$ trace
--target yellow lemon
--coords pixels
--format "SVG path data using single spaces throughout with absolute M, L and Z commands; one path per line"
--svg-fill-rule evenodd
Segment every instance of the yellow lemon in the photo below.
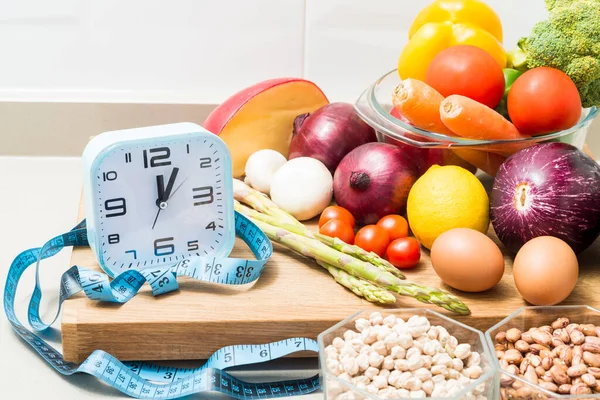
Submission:
M 423 246 L 430 249 L 435 239 L 444 232 L 454 228 L 471 228 L 486 234 L 489 226 L 489 199 L 484 187 L 477 177 L 466 169 L 456 166 L 444 166 L 434 165 L 415 182 L 408 196 L 407 207 L 408 222 L 413 233 Z

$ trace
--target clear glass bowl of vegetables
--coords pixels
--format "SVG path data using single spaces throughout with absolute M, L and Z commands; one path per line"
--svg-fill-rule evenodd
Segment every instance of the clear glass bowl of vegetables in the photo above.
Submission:
M 496 132 L 486 132 L 494 123 L 488 124 L 485 118 L 477 115 L 467 116 L 466 120 L 475 121 L 476 125 L 466 128 L 466 133 L 473 132 L 475 135 L 456 135 L 437 129 L 422 129 L 416 126 L 398 112 L 393 101 L 397 88 L 402 82 L 395 68 L 378 79 L 364 91 L 355 103 L 355 110 L 362 119 L 377 131 L 379 140 L 413 149 L 415 153 L 429 149 L 439 149 L 452 154 L 493 176 L 506 158 L 521 149 L 543 142 L 556 141 L 570 144 L 583 150 L 589 127 L 599 111 L 597 107 L 582 108 L 581 114 L 576 124 L 567 129 L 533 136 L 522 135 L 511 139 L 485 139 Z M 432 126 L 441 126 L 440 116 L 432 115 L 431 121 L 425 121 Z M 428 108 L 420 106 L 421 110 Z
M 423 308 L 405 309 L 376 309 L 359 311 L 323 332 L 318 336 L 321 383 L 326 399 L 344 400 L 402 398 L 463 399 L 481 400 L 498 398 L 498 372 L 493 363 L 493 356 L 486 343 L 483 333 L 436 312 Z

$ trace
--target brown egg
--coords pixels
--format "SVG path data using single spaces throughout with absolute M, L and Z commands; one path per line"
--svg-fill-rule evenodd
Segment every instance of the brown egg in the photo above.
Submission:
M 443 282 L 456 289 L 468 292 L 479 292 L 487 290 L 495 286 L 502 278 L 504 271 L 504 259 L 501 251 L 495 243 L 486 235 L 476 230 L 465 228 L 456 228 L 445 232 L 434 241 L 430 253 L 432 265 L 437 274 Z
M 560 239 L 549 236 L 542 236 L 533 239 L 524 244 L 516 255 L 513 266 L 514 281 L 518 291 L 525 300 L 534 305 L 554 305 L 566 299 L 575 287 L 578 277 L 578 262 L 575 254 L 569 245 Z

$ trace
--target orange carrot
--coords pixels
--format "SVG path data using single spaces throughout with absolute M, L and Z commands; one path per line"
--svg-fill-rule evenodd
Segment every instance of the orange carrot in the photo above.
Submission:
M 406 79 L 399 84 L 394 90 L 392 100 L 393 104 L 397 111 L 411 123 L 418 128 L 425 130 L 455 136 L 450 129 L 445 126 L 440 118 L 440 104 L 443 100 L 443 96 L 430 86 L 420 80 L 412 79 Z
M 450 95 L 441 102 L 439 110 L 442 122 L 453 132 L 459 136 L 472 139 L 494 140 L 517 139 L 525 137 L 521 135 L 515 126 L 500 114 L 487 106 L 467 97 L 459 95 Z

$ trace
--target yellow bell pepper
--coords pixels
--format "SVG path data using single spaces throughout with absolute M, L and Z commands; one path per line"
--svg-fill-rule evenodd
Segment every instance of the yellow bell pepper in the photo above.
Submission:
M 478 47 L 489 53 L 503 69 L 506 65 L 507 57 L 501 41 L 502 33 L 502 27 L 496 14 L 485 4 L 476 0 L 438 0 L 421 12 L 414 21 L 409 33 L 409 41 L 402 51 L 398 61 L 398 72 L 402 80 L 410 78 L 425 80 L 427 68 L 436 55 L 441 51 L 454 45 L 470 45 Z M 484 29 L 484 26 L 494 32 Z
M 428 6 L 421 10 L 411 25 L 409 32 L 409 40 L 425 23 L 436 22 L 444 22 L 449 21 L 453 23 L 469 22 L 490 33 L 502 43 L 503 37 L 503 32 L 500 18 L 492 8 L 482 1 L 478 0 L 436 0 Z

